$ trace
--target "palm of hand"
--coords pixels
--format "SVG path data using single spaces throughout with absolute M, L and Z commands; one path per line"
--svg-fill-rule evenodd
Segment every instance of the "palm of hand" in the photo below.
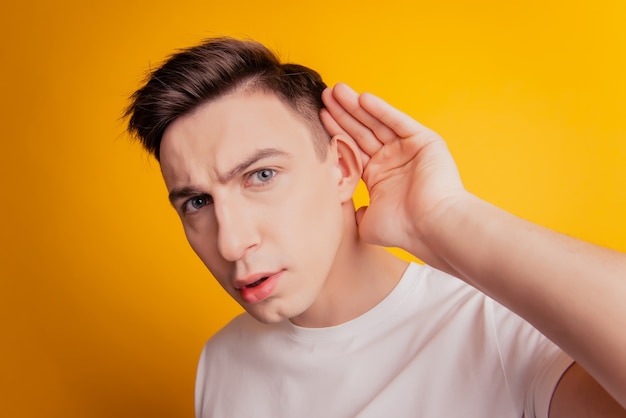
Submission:
M 359 230 L 363 239 L 373 244 L 407 249 L 419 234 L 419 223 L 426 219 L 430 211 L 450 197 L 463 190 L 455 165 L 443 140 L 431 131 L 422 134 L 418 133 L 408 138 L 400 138 L 387 142 L 371 158 L 364 167 L 363 179 L 370 193 L 370 204 L 365 210 L 361 210 L 358 217 Z
M 407 115 L 394 108 L 379 98 L 370 94 L 359 95 L 344 84 L 338 84 L 335 88 L 326 90 L 322 96 L 327 107 L 320 115 L 327 130 L 331 135 L 348 135 L 360 149 L 364 171 L 362 176 L 370 195 L 370 207 L 358 209 L 357 216 L 361 238 L 373 244 L 408 249 L 420 236 L 420 224 L 427 221 L 429 215 L 437 207 L 464 191 L 457 169 L 444 141 L 434 132 L 426 128 Z

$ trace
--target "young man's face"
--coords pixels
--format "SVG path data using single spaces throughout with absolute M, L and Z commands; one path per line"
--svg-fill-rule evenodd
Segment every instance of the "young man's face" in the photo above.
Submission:
M 341 171 L 337 164 L 336 146 L 330 144 L 326 161 L 320 161 L 314 150 L 312 130 L 273 94 L 236 92 L 207 103 L 192 113 L 175 120 L 164 133 L 160 150 L 162 172 L 173 204 L 181 217 L 187 238 L 194 250 L 228 293 L 261 322 L 275 322 L 303 314 L 316 299 L 333 265 L 344 234 L 344 218 L 339 188 Z

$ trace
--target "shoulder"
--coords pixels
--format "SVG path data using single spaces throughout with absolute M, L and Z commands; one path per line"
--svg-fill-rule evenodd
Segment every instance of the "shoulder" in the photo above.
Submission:
M 406 274 L 415 282 L 415 290 L 414 295 L 418 298 L 417 303 L 424 308 L 430 310 L 456 311 L 460 309 L 472 308 L 483 311 L 481 307 L 489 303 L 489 298 L 477 289 L 456 277 L 427 265 L 420 265 L 412 264 Z
M 244 312 L 233 319 L 209 339 L 204 346 L 200 359 L 200 367 L 208 367 L 223 363 L 227 360 L 240 359 L 244 359 L 250 356 L 250 347 L 254 347 L 258 349 L 278 344 L 282 341 L 289 338 L 285 329 L 285 324 L 280 323 L 276 324 L 265 324 L 258 321 L 248 314 Z
M 234 346 L 244 343 L 249 343 L 255 338 L 257 338 L 265 332 L 272 325 L 264 325 L 257 321 L 248 314 L 244 312 L 234 318 L 210 338 L 205 345 L 203 354 L 207 352 L 214 352 L 222 350 L 228 350 Z

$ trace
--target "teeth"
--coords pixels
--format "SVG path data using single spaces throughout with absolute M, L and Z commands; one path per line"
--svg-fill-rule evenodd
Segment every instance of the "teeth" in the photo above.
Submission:
M 248 288 L 256 287 L 257 286 L 267 279 L 269 277 L 263 277 L 257 281 L 246 286 Z

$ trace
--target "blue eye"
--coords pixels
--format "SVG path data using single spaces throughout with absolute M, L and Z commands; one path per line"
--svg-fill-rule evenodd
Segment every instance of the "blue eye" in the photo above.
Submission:
M 208 195 L 200 195 L 192 198 L 188 200 L 185 204 L 183 209 L 185 212 L 198 210 L 207 205 L 212 203 L 212 198 Z
M 256 171 L 253 175 L 252 181 L 255 182 L 265 183 L 271 180 L 275 175 L 276 174 L 275 170 L 269 169 L 261 169 L 263 170 Z

